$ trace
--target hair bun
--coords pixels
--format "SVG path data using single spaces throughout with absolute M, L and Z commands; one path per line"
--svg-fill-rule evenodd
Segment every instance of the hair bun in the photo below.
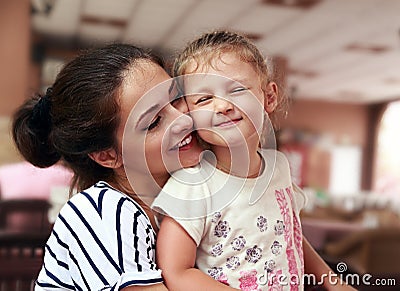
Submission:
M 32 110 L 32 114 L 30 120 L 30 127 L 35 130 L 35 132 L 44 143 L 47 139 L 51 129 L 51 114 L 50 116 L 51 105 L 50 96 L 52 92 L 52 88 L 48 88 L 45 95 L 41 96 Z

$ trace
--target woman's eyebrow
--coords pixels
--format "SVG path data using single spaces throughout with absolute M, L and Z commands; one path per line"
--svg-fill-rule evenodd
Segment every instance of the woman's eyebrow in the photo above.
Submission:
M 184 97 L 184 91 L 182 87 L 182 81 L 180 82 L 173 79 L 169 88 L 168 92 L 170 97 L 170 101 L 173 102 L 178 99 Z
M 158 104 L 156 104 L 154 105 L 149 108 L 139 116 L 138 121 L 136 123 L 135 128 L 137 128 L 143 118 L 147 115 L 153 112 L 158 111 L 159 111 L 160 105 Z
M 170 95 L 173 89 L 174 89 L 176 84 L 175 80 L 172 80 L 171 84 L 169 88 L 168 92 Z

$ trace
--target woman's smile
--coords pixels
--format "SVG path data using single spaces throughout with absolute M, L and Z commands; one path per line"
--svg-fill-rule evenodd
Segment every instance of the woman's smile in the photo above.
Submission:
M 183 150 L 187 150 L 191 148 L 193 144 L 192 145 L 193 138 L 192 134 L 189 134 L 183 138 L 180 142 L 171 148 L 171 150 L 175 150 L 179 149 L 179 151 Z

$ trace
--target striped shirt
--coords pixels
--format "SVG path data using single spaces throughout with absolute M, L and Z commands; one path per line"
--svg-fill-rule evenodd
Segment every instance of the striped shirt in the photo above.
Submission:
M 73 196 L 61 210 L 45 248 L 44 262 L 36 283 L 35 290 L 119 290 L 127 286 L 140 285 L 150 285 L 162 282 L 161 271 L 157 269 L 155 262 L 155 233 L 146 214 L 138 204 L 126 195 L 114 189 L 104 182 L 99 182 L 92 187 Z

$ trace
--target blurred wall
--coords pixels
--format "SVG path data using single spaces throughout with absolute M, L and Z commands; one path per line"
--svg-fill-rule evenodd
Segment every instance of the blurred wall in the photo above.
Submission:
M 16 1 L 0 1 L 0 35 L 1 39 L 0 52 L 0 103 L 1 101 L 0 112 L 0 116 L 8 116 L 13 112 L 15 108 L 25 97 L 28 86 L 28 77 L 30 54 L 30 4 L 29 0 L 20 0 Z
M 29 83 L 31 38 L 30 25 L 30 0 L 5 1 L 0 1 L 0 36 L 1 40 L 0 49 L 0 139 L 0 164 L 16 161 L 18 157 L 12 145 L 9 133 L 10 117 L 16 108 L 26 97 L 28 91 Z
M 295 100 L 290 107 L 288 116 L 281 124 L 281 128 L 285 129 L 289 128 L 296 131 L 310 133 L 315 136 L 319 136 L 327 142 L 339 145 L 350 145 L 359 146 L 362 152 L 361 177 L 361 189 L 367 190 L 371 189 L 372 154 L 374 150 L 375 134 L 372 128 L 379 120 L 372 115 L 371 106 L 359 104 L 337 103 L 309 100 L 301 99 L 303 100 Z M 324 189 L 328 189 L 330 173 L 329 158 L 326 151 L 316 148 L 308 153 L 308 157 L 309 171 L 306 172 L 308 182 L 312 183 Z
M 369 115 L 368 106 L 364 105 L 340 103 L 333 103 L 303 99 L 301 100 L 296 100 L 291 104 L 287 118 L 281 122 L 282 127 L 288 127 L 303 130 L 308 130 L 316 133 L 328 135 L 337 143 L 341 143 L 345 142 L 365 147 L 367 144 L 367 130 Z

